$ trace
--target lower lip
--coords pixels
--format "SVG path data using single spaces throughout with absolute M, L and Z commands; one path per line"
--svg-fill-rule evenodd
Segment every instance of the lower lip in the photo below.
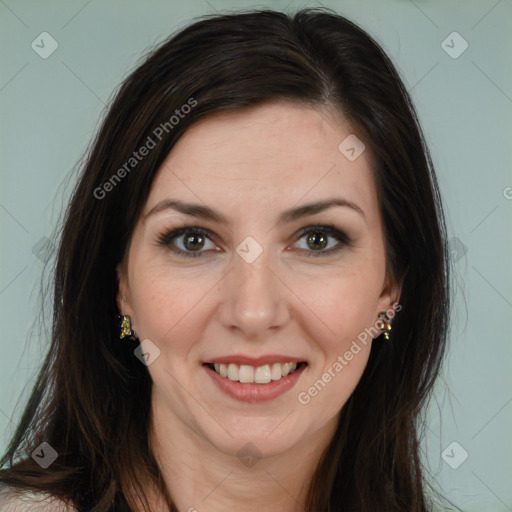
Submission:
M 204 364 L 203 367 L 220 390 L 230 397 L 240 401 L 253 403 L 272 400 L 285 393 L 295 386 L 306 366 L 305 364 L 291 374 L 281 378 L 281 379 L 264 384 L 245 384 L 222 377 L 216 372 Z

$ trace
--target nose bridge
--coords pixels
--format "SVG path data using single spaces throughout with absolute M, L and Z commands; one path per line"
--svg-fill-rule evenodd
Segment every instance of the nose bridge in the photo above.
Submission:
M 288 318 L 288 309 L 282 283 L 278 280 L 270 269 L 272 265 L 270 252 L 264 250 L 252 260 L 256 248 L 249 239 L 249 246 L 241 243 L 233 257 L 231 269 L 227 276 L 226 289 L 223 299 L 221 319 L 224 325 L 230 328 L 237 327 L 248 337 L 257 335 L 270 328 L 275 328 L 285 323 Z M 252 256 L 247 256 L 253 252 Z

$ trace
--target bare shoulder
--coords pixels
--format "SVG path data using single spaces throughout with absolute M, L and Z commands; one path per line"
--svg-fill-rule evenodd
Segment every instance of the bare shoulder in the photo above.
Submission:
M 39 492 L 20 491 L 5 487 L 0 487 L 0 512 L 76 512 L 76 508 L 53 496 L 47 493 Z

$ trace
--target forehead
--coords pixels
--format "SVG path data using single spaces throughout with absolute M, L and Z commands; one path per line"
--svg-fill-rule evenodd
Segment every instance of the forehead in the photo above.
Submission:
M 352 132 L 351 127 L 340 117 L 336 117 L 326 111 L 290 102 L 274 102 L 235 112 L 215 115 L 193 125 L 179 140 L 159 170 L 153 184 L 146 211 L 157 202 L 170 196 L 189 199 L 227 210 L 241 201 L 245 207 L 275 208 L 279 205 L 285 209 L 303 199 L 307 202 L 340 194 L 360 203 L 364 209 L 376 208 L 376 192 L 366 149 L 355 161 L 350 161 L 339 151 L 339 146 Z

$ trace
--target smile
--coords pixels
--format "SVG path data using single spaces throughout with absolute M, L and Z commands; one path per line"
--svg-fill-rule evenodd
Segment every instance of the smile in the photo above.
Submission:
M 269 401 L 275 399 L 284 394 L 295 386 L 308 365 L 305 361 L 270 363 L 266 357 L 267 361 L 258 361 L 258 366 L 228 362 L 215 362 L 203 363 L 203 367 L 216 388 L 224 394 L 231 398 L 239 401 L 252 403 Z
M 241 365 L 233 363 L 228 364 L 218 363 L 207 363 L 206 365 L 213 370 L 223 378 L 242 383 L 250 384 L 254 383 L 259 384 L 267 384 L 273 381 L 277 381 L 296 371 L 301 366 L 307 363 L 287 362 L 285 363 L 279 363 L 267 364 L 256 367 L 249 365 Z

